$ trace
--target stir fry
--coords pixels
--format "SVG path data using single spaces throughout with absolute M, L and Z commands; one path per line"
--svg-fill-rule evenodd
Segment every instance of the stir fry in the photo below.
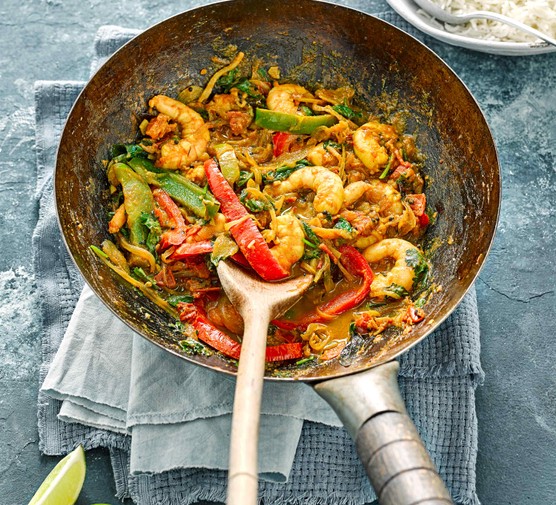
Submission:
M 404 133 L 400 123 L 373 114 L 356 103 L 353 87 L 310 89 L 281 78 L 279 67 L 265 67 L 256 62 L 248 65 L 242 52 L 211 76 L 204 88 L 189 85 L 175 99 L 161 94 L 151 97 L 135 143 L 115 146 L 106 167 L 112 199 L 108 228 L 111 238 L 93 249 L 109 267 L 181 322 L 183 350 L 194 353 L 218 351 L 231 359 L 239 359 L 244 322 L 220 286 L 215 267 L 221 260 L 233 261 L 269 282 L 306 274 L 314 275 L 313 284 L 300 301 L 269 327 L 266 361 L 293 364 L 319 363 L 339 357 L 343 364 L 368 342 L 407 332 L 424 318 L 424 306 L 430 294 L 429 264 L 418 244 L 432 217 L 427 207 L 419 153 L 413 136 Z

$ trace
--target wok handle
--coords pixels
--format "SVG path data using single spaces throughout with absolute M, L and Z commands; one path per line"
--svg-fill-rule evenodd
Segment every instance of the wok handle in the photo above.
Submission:
M 399 364 L 393 361 L 364 372 L 319 383 L 315 386 L 315 390 L 331 405 L 340 418 L 355 441 L 358 454 L 364 466 L 381 505 L 446 505 L 452 503 L 450 495 L 425 448 L 414 425 L 408 415 L 399 391 L 397 380 Z

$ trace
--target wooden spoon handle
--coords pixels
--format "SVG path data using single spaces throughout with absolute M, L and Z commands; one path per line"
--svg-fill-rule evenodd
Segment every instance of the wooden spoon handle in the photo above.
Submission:
M 258 442 L 260 413 L 265 365 L 265 355 L 267 334 L 270 315 L 266 307 L 262 308 L 257 313 L 245 319 L 245 328 L 236 383 L 232 421 L 227 498 L 227 505 L 256 505 L 258 493 Z

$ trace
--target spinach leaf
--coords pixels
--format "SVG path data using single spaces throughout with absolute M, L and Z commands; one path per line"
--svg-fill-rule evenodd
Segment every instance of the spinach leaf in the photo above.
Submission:
M 385 290 L 393 294 L 393 298 L 400 299 L 404 297 L 409 295 L 408 291 L 402 286 L 394 283 L 390 284 Z
M 185 295 L 172 295 L 167 298 L 167 302 L 172 306 L 176 308 L 179 303 L 191 303 L 195 300 L 193 296 L 188 294 L 183 294 Z
M 187 338 L 189 339 L 179 341 L 179 343 L 182 348 L 186 353 L 194 355 L 199 355 L 210 356 L 213 352 L 200 342 L 193 339 Z
M 342 146 L 342 145 L 336 142 L 329 140 L 328 140 L 324 142 L 323 147 L 326 151 L 328 147 L 331 147 L 337 150 L 341 150 Z
M 263 180 L 266 182 L 282 181 L 287 179 L 294 172 L 306 166 L 308 166 L 311 164 L 306 160 L 299 160 L 294 167 L 284 166 L 280 167 L 273 171 L 267 173 L 263 175 Z
M 229 93 L 230 89 L 232 88 L 235 81 L 238 70 L 234 69 L 219 78 L 216 83 L 216 86 L 220 88 L 223 93 Z
M 270 201 L 265 200 L 261 200 L 254 198 L 250 198 L 248 193 L 246 189 L 243 189 L 240 195 L 240 201 L 246 208 L 252 212 L 256 213 L 271 209 Z
M 156 253 L 156 246 L 160 240 L 160 236 L 162 232 L 160 225 L 156 217 L 152 214 L 143 212 L 140 216 L 139 220 L 142 224 L 146 226 L 149 231 L 145 244 L 151 253 L 154 254 Z
M 334 226 L 335 229 L 339 229 L 344 230 L 350 233 L 354 233 L 354 229 L 348 221 L 344 218 L 339 218 L 336 222 Z
M 314 247 L 317 247 L 321 242 L 319 238 L 312 229 L 310 225 L 309 225 L 305 222 L 301 221 L 304 231 L 305 234 L 307 238 L 310 242 L 314 244 Z
M 243 187 L 248 181 L 250 179 L 253 177 L 253 173 L 249 171 L 240 171 L 240 175 L 237 181 L 236 180 L 236 185 L 239 187 Z
M 351 120 L 362 117 L 362 113 L 358 112 L 355 111 L 346 105 L 343 105 L 339 104 L 334 106 L 333 105 L 332 109 L 346 118 Z
M 429 278 L 429 265 L 423 254 L 419 250 L 411 248 L 412 249 L 407 250 L 405 259 L 406 265 L 413 268 L 415 274 L 413 279 L 414 287 L 414 292 L 427 286 Z
M 148 276 L 141 267 L 135 267 L 132 272 L 133 275 L 138 279 L 144 282 L 152 282 L 152 278 Z
M 112 158 L 118 157 L 120 160 L 133 158 L 134 157 L 140 157 L 147 158 L 148 154 L 140 145 L 136 144 L 117 144 L 112 146 L 110 153 Z

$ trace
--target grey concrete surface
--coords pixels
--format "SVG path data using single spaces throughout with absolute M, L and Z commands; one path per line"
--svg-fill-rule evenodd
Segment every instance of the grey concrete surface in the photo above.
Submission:
M 503 200 L 501 218 L 493 249 L 477 282 L 482 334 L 482 359 L 487 378 L 476 394 L 480 433 L 477 471 L 478 493 L 484 505 L 542 505 L 556 502 L 556 311 L 555 294 L 556 270 L 555 196 L 556 182 L 556 54 L 530 57 L 503 57 L 480 54 L 429 40 L 429 46 L 451 65 L 473 92 L 488 118 L 499 150 L 503 175 Z M 160 0 L 122 0 L 114 3 L 97 0 L 0 0 L 0 12 L 0 258 L 0 504 L 11 505 L 26 503 L 47 473 L 59 459 L 40 456 L 36 423 L 36 397 L 38 388 L 39 342 L 37 319 L 38 294 L 32 271 L 31 235 L 38 214 L 32 199 L 35 183 L 33 113 L 33 81 L 40 79 L 87 79 L 94 35 L 103 24 L 142 28 L 191 6 L 191 1 L 167 2 Z M 87 454 L 88 474 L 79 505 L 97 502 L 116 503 L 110 465 L 106 454 L 99 450 Z M 374 12 L 389 8 L 384 0 L 340 2 Z

